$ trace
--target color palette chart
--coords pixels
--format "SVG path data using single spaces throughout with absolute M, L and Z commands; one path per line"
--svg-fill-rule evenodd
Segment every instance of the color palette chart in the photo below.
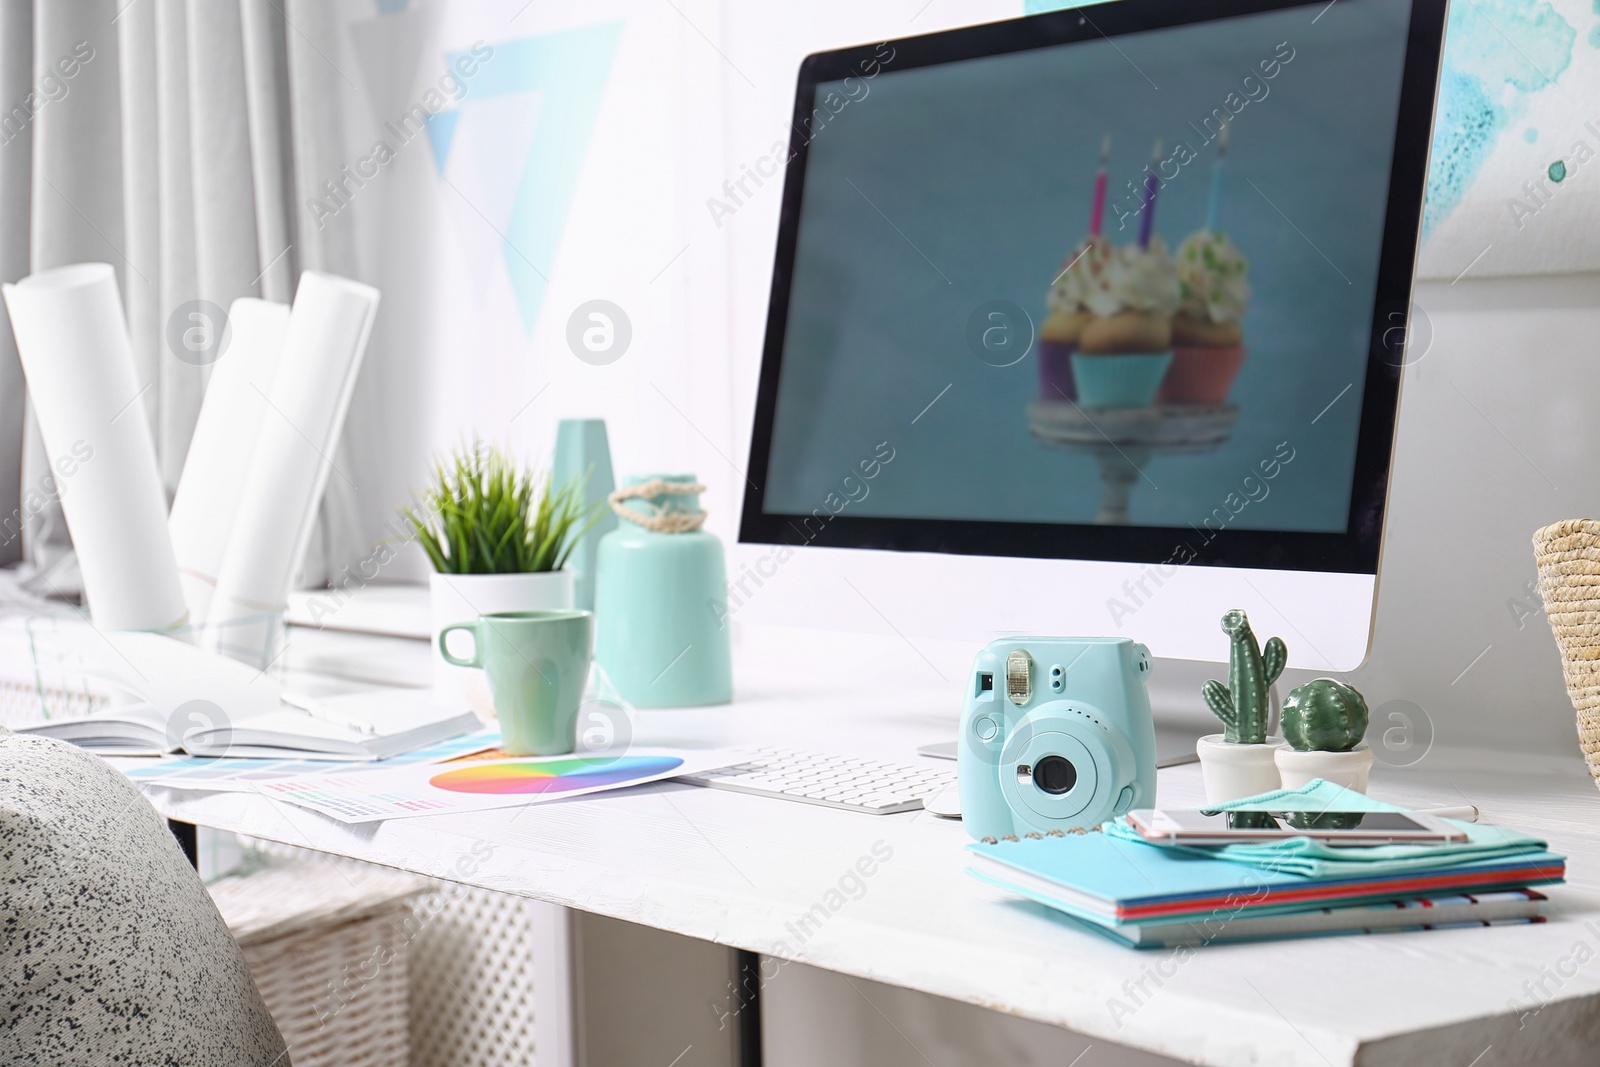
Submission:
M 524 806 L 642 785 L 738 762 L 742 754 L 731 750 L 669 751 L 636 749 L 622 755 L 573 755 L 513 758 L 400 767 L 328 774 L 302 774 L 294 778 L 250 783 L 260 794 L 326 815 L 344 823 L 364 823 L 390 819 Z
M 624 785 L 665 777 L 670 773 L 679 773 L 684 761 L 676 756 L 624 756 L 606 758 L 574 757 L 540 760 L 516 760 L 469 765 L 441 773 L 430 779 L 430 784 L 441 790 L 460 793 L 496 795 L 552 795 Z

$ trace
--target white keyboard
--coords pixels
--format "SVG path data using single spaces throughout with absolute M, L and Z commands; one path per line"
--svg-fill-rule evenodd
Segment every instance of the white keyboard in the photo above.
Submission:
M 898 764 L 826 754 L 798 752 L 774 748 L 758 749 L 746 762 L 675 779 L 691 784 L 873 814 L 888 814 L 920 809 L 924 800 L 957 780 L 952 768 Z

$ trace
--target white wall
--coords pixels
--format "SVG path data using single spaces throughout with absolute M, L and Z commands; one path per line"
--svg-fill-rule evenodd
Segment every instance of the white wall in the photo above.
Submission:
M 1411 700 L 1432 720 L 1440 744 L 1576 755 L 1574 711 L 1566 698 L 1556 649 L 1535 590 L 1531 534 L 1544 524 L 1600 512 L 1600 425 L 1600 275 L 1419 284 L 1414 300 L 1434 332 L 1430 350 L 1409 368 L 1405 378 L 1372 656 L 1354 679 L 1376 708 L 1391 700 Z
M 326 57 L 340 72 L 334 108 L 348 159 L 364 157 L 393 121 L 438 82 L 445 54 L 481 42 L 500 50 L 500 71 L 519 40 L 619 22 L 622 34 L 555 257 L 525 255 L 505 218 L 524 167 L 527 133 L 553 102 L 548 92 L 466 102 L 442 174 L 431 147 L 419 140 L 407 145 L 330 221 L 301 203 L 300 225 L 341 230 L 357 275 L 386 294 L 351 411 L 343 452 L 355 487 L 339 505 L 366 536 L 333 548 L 335 557 L 358 561 L 424 474 L 430 457 L 474 434 L 507 444 L 534 462 L 547 459 L 561 417 L 606 417 L 618 475 L 693 470 L 709 485 L 710 529 L 727 539 L 735 537 L 782 181 L 770 181 L 720 224 L 707 205 L 785 135 L 799 61 L 810 51 L 1015 14 L 1017 0 L 899 0 L 866 6 L 834 0 L 803 6 L 751 5 L 722 0 L 595 0 L 581 4 L 527 4 L 525 0 L 393 4 L 381 15 L 370 0 L 337 0 L 338 31 Z M 633 325 L 632 345 L 616 363 L 596 367 L 575 357 L 565 337 L 570 313 L 593 298 L 619 304 Z M 531 334 L 521 316 L 506 259 L 524 258 L 550 280 Z M 390 580 L 421 580 L 421 557 L 409 556 L 385 572 Z

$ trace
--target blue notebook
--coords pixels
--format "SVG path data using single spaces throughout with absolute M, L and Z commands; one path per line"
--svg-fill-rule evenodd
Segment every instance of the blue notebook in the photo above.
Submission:
M 1213 915 L 1260 915 L 1317 909 L 1345 904 L 1513 889 L 1558 882 L 1564 878 L 1564 857 L 1545 851 L 1443 866 L 1429 870 L 1321 878 L 1266 870 L 1095 833 L 972 844 L 971 875 L 1080 919 L 1102 926 L 1201 919 Z

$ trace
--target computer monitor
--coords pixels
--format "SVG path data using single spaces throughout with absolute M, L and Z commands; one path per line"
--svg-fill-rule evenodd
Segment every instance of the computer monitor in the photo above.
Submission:
M 1229 607 L 1247 608 L 1259 632 L 1285 636 L 1293 666 L 1347 671 L 1368 649 L 1446 0 L 1124 0 L 809 56 L 800 70 L 740 533 L 743 550 L 731 579 L 729 613 L 807 624 L 889 626 L 906 633 L 982 639 L 1001 631 L 1135 636 L 1164 658 L 1226 659 L 1218 618 Z M 786 584 L 799 596 L 766 595 L 757 587 Z

